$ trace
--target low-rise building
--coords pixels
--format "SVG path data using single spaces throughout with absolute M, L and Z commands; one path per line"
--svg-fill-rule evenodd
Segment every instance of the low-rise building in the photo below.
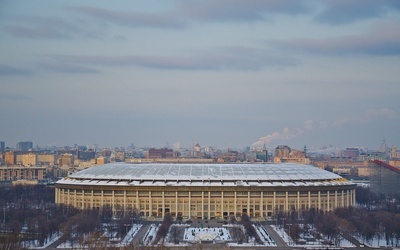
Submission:
M 46 176 L 46 168 L 44 167 L 30 166 L 29 167 L 25 166 L 2 166 L 4 167 L 0 167 L 0 181 L 6 181 L 27 180 L 38 180 L 40 181 L 45 180 Z

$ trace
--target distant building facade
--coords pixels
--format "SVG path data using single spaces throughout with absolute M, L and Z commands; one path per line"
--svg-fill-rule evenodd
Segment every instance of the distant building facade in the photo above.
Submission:
M 148 153 L 147 158 L 151 159 L 162 158 L 173 158 L 174 154 L 172 149 L 164 148 L 158 149 L 154 148 L 150 148 L 148 151 Z
M 372 191 L 378 195 L 396 196 L 400 195 L 400 169 L 392 166 L 383 161 L 377 160 L 372 160 L 370 163 L 370 187 Z
M 56 158 L 57 158 L 55 154 L 43 153 L 39 153 L 41 154 L 37 154 L 37 164 L 40 165 L 55 165 L 57 162 Z
M 28 151 L 32 149 L 33 147 L 33 142 L 29 141 L 20 141 L 22 142 L 18 142 L 16 146 L 16 151 Z
M 37 155 L 33 153 L 30 153 L 21 155 L 22 157 L 22 164 L 20 165 L 27 166 L 36 166 L 37 164 Z
M 78 160 L 81 161 L 87 161 L 87 162 L 96 158 L 96 152 L 92 150 L 87 150 L 85 151 L 78 151 Z
M 0 167 L 0 181 L 7 181 L 28 180 L 45 180 L 46 176 L 46 168 L 44 167 L 33 167 L 17 166 L 13 166 L 9 167 L 7 166 L 5 167 Z
M 345 158 L 358 159 L 359 155 L 359 149 L 357 148 L 347 148 L 344 150 L 342 150 L 341 155 Z
M 15 156 L 14 151 L 7 151 L 9 152 L 5 152 L 4 159 L 4 161 L 5 165 L 12 166 L 10 165 L 15 165 Z
M 59 166 L 68 165 L 72 165 L 74 162 L 74 156 L 71 154 L 63 154 L 58 156 L 58 164 Z
M 306 156 L 306 152 L 305 151 L 295 150 L 286 145 L 281 145 L 276 147 L 275 151 L 274 162 L 291 162 L 296 163 L 309 164 L 309 160 Z

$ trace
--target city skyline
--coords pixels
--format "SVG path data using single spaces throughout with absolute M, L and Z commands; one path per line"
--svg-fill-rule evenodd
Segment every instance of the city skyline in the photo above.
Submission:
M 383 138 L 390 146 L 399 144 L 400 72 L 397 67 L 400 63 L 400 4 L 396 1 L 239 1 L 162 1 L 121 1 L 112 3 L 108 1 L 41 1 L 3 1 L 0 5 L 0 26 L 2 30 L 0 69 L 0 140 L 14 147 L 18 141 L 33 141 L 35 145 L 85 145 L 98 144 L 104 147 L 124 146 L 132 144 L 160 147 L 180 141 L 184 146 L 198 143 L 203 146 L 242 148 L 247 146 L 260 147 L 264 144 L 269 148 L 282 144 L 297 148 L 330 145 L 340 148 L 358 146 L 372 149 L 379 148 Z

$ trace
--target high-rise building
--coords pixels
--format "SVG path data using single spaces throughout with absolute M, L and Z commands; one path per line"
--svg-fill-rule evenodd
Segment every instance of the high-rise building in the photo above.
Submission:
M 5 151 L 5 142 L 4 141 L 0 141 L 0 153 L 4 153 Z
M 22 142 L 18 142 L 16 146 L 16 151 L 28 151 L 33 148 L 33 142 L 29 141 L 24 141 Z
M 263 162 L 267 162 L 268 160 L 268 152 L 264 143 L 263 149 L 259 151 L 256 152 L 256 159 Z
M 83 151 L 78 151 L 78 160 L 83 161 L 89 161 L 93 159 L 95 159 L 96 153 L 95 151 L 91 150 L 87 150 Z

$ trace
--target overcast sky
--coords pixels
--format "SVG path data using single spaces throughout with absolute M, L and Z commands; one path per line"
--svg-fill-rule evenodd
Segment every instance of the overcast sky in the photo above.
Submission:
M 0 140 L 13 147 L 19 141 L 31 140 L 36 145 L 74 145 L 126 146 L 132 144 L 160 147 L 180 141 L 183 147 L 198 143 L 202 146 L 239 148 L 247 146 L 273 148 L 281 143 L 295 148 L 328 146 L 343 147 L 361 146 L 378 149 L 384 137 L 389 146 L 400 144 L 400 0 L 360 0 L 305 1 L 225 0 L 117 1 L 45 0 L 27 1 L 4 0 L 0 2 Z

